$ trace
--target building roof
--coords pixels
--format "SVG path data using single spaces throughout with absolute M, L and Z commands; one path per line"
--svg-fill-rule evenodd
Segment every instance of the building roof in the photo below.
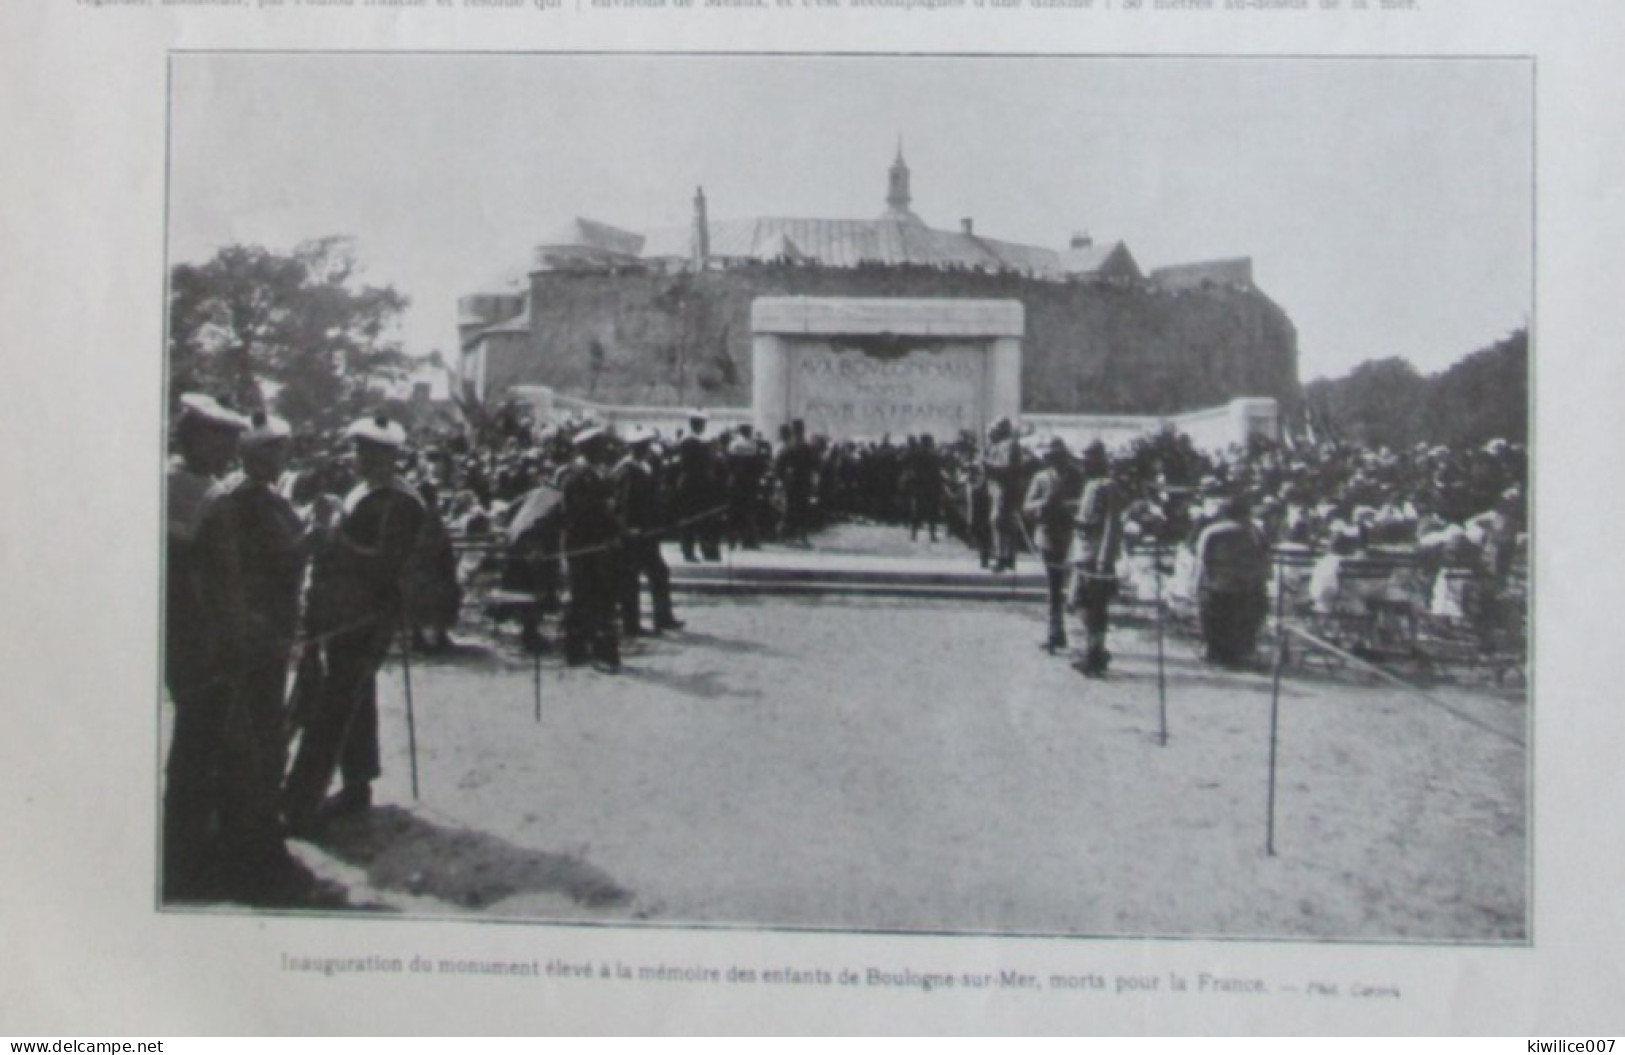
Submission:
M 544 238 L 537 248 L 538 255 L 551 251 L 588 250 L 620 256 L 636 257 L 644 247 L 645 239 L 643 235 L 621 229 L 599 221 L 577 217 Z
M 833 267 L 854 267 L 861 263 L 977 268 L 990 271 L 1008 270 L 1048 277 L 1085 276 L 1097 273 L 1117 252 L 1128 254 L 1122 243 L 1063 252 L 957 231 L 935 229 L 921 222 L 884 217 L 872 220 L 762 217 L 709 222 L 709 254 L 712 259 L 769 261 L 783 257 L 816 262 Z M 693 254 L 693 228 L 652 229 L 645 238 L 642 255 L 646 259 L 690 259 Z

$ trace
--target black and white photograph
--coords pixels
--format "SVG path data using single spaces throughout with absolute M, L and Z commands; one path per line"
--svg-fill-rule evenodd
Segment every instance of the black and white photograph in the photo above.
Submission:
M 155 748 L 152 901 L 164 913 L 672 929 L 1501 946 L 1533 943 L 1532 342 L 1535 330 L 1535 74 L 1528 58 L 227 52 L 169 55 L 162 436 L 151 437 L 163 518 Z

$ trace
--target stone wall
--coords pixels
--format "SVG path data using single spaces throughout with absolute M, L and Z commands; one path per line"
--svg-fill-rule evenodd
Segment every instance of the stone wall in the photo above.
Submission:
M 531 279 L 531 327 L 524 357 L 502 373 L 512 383 L 548 385 L 559 392 L 611 404 L 737 406 L 751 402 L 750 305 L 761 296 L 1011 298 L 1023 303 L 1027 322 L 1023 341 L 1022 400 L 1024 412 L 1162 414 L 1218 405 L 1243 396 L 1274 396 L 1288 413 L 1299 404 L 1296 333 L 1285 312 L 1257 290 L 1225 288 L 1167 291 L 1148 284 L 1070 284 L 966 271 L 878 266 L 843 269 L 787 265 L 760 265 L 684 274 L 536 272 Z

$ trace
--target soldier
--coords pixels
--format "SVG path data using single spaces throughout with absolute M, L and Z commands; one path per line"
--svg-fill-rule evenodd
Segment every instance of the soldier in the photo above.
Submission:
M 565 619 L 565 659 L 572 667 L 587 663 L 590 653 L 596 669 L 613 674 L 621 668 L 616 621 L 617 602 L 623 588 L 619 570 L 621 528 L 615 508 L 614 487 L 604 469 L 610 446 L 610 436 L 603 428 L 594 426 L 579 432 L 572 441 L 577 455 L 561 476 L 563 533 L 570 597 Z
M 1022 481 L 1024 474 L 1023 453 L 1009 418 L 999 418 L 990 428 L 988 445 L 983 461 L 983 473 L 989 497 L 991 530 L 994 549 L 993 572 L 1014 571 L 1016 564 L 1016 545 Z
M 653 633 L 681 629 L 685 624 L 674 616 L 670 588 L 670 573 L 661 552 L 661 534 L 665 526 L 661 505 L 661 489 L 654 452 L 654 433 L 642 427 L 635 427 L 628 436 L 628 452 L 611 474 L 623 535 L 620 569 L 621 583 L 619 597 L 622 631 L 628 638 L 642 634 L 640 610 L 640 577 L 647 577 L 654 611 Z
M 286 759 L 287 727 L 285 704 L 288 662 L 297 631 L 304 564 L 316 532 L 330 527 L 337 514 L 336 499 L 316 503 L 317 528 L 307 528 L 289 501 L 275 489 L 286 463 L 291 433 L 286 423 L 258 412 L 239 440 L 244 475 L 220 487 L 206 509 L 198 533 L 198 556 L 205 570 L 205 610 L 219 634 L 230 697 L 224 725 L 220 830 L 227 891 L 256 905 L 307 904 L 320 889 L 315 877 L 290 855 L 283 840 L 278 799 Z
M 1046 571 L 1048 607 L 1048 635 L 1043 647 L 1052 653 L 1065 649 L 1068 644 L 1064 626 L 1068 562 L 1073 540 L 1073 523 L 1083 482 L 1063 440 L 1057 437 L 1051 440 L 1045 454 L 1044 467 L 1034 476 L 1025 499 L 1023 513 L 1034 526 L 1033 539 Z
M 354 423 L 345 434 L 353 443 L 359 482 L 343 501 L 341 519 L 319 546 L 311 576 L 306 626 L 318 651 L 319 686 L 297 686 L 295 695 L 312 701 L 309 713 L 302 716 L 303 733 L 284 791 L 284 811 L 291 831 L 311 833 L 323 818 L 364 811 L 372 805 L 371 783 L 380 773 L 375 679 L 395 635 L 403 626 L 403 576 L 425 525 L 426 513 L 418 493 L 396 473 L 396 462 L 406 438 L 403 428 L 381 415 Z M 323 798 L 337 768 L 342 778 L 342 789 L 330 799 Z
M 1120 487 L 1109 477 L 1109 465 L 1103 444 L 1096 440 L 1085 449 L 1082 467 L 1084 485 L 1077 515 L 1079 546 L 1073 599 L 1081 609 L 1087 638 L 1087 648 L 1082 666 L 1083 673 L 1091 677 L 1104 677 L 1111 658 L 1107 646 L 1109 604 L 1116 594 L 1118 584 L 1115 565 L 1121 549 L 1124 497 Z
M 680 544 L 685 561 L 697 564 L 696 545 L 706 561 L 720 561 L 720 528 L 723 510 L 718 509 L 718 478 L 720 474 L 715 452 L 704 434 L 709 420 L 702 411 L 694 411 L 689 420 L 689 434 L 678 444 L 678 465 L 677 488 L 680 523 Z
M 167 525 L 165 629 L 165 680 L 175 709 L 164 796 L 163 841 L 163 893 L 166 900 L 193 899 L 207 894 L 214 862 L 213 834 L 219 797 L 221 747 L 230 692 L 224 674 L 218 640 L 205 603 L 205 574 L 195 545 L 208 498 L 234 457 L 237 437 L 248 423 L 207 395 L 183 394 L 176 427 L 177 454 L 167 473 Z

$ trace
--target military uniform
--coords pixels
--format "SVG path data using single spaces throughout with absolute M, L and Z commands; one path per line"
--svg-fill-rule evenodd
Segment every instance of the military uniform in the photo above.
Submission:
M 622 631 L 630 636 L 641 630 L 640 599 L 641 578 L 647 577 L 654 611 L 654 629 L 658 631 L 680 627 L 673 613 L 669 569 L 661 553 L 660 536 L 664 523 L 661 507 L 661 486 L 653 467 L 633 454 L 628 454 L 610 474 L 623 533 L 621 559 L 619 563 L 620 581 L 619 602 Z
M 288 662 L 298 628 L 305 528 L 289 501 L 266 484 L 245 478 L 223 487 L 207 506 L 197 537 L 198 558 L 205 570 L 204 606 L 220 637 L 222 664 L 229 695 L 221 736 L 220 824 L 222 857 L 232 892 L 255 902 L 274 897 L 295 869 L 282 839 L 278 797 L 286 762 L 287 718 L 285 707 Z
M 570 596 L 565 618 L 565 651 L 567 663 L 580 664 L 591 658 L 614 669 L 620 662 L 615 609 L 623 589 L 619 568 L 620 526 L 616 518 L 613 484 L 605 473 L 585 457 L 578 457 L 565 471 L 561 480 L 563 533 Z
M 1106 647 L 1109 625 L 1109 605 L 1117 590 L 1116 562 L 1121 551 L 1123 495 L 1115 481 L 1102 475 L 1087 481 L 1079 503 L 1077 518 L 1078 551 L 1076 557 L 1074 600 L 1081 610 L 1088 642 L 1084 665 L 1085 673 L 1097 676 L 1105 674 L 1111 655 Z
M 1064 622 L 1067 583 L 1070 570 L 1068 560 L 1073 542 L 1073 520 L 1082 484 L 1081 474 L 1067 456 L 1064 461 L 1050 463 L 1035 475 L 1030 485 L 1022 511 L 1034 526 L 1033 539 L 1046 573 L 1049 629 L 1046 647 L 1052 650 L 1065 648 L 1067 644 Z
M 319 688 L 309 694 L 311 712 L 303 717 L 303 735 L 284 792 L 284 808 L 291 824 L 305 827 L 316 819 L 335 769 L 341 773 L 348 808 L 370 804 L 370 783 L 380 775 L 376 676 L 403 621 L 402 580 L 426 523 L 426 511 L 416 491 L 396 476 L 384 482 L 359 484 L 344 500 L 343 516 L 326 549 L 317 556 L 312 571 L 307 626 L 315 641 L 320 672 Z
M 207 569 L 197 545 L 202 522 L 219 483 L 213 473 L 227 464 L 216 449 L 208 460 L 219 460 L 218 466 L 202 466 L 203 457 L 176 457 L 169 466 L 166 484 L 165 623 L 164 646 L 165 681 L 175 712 L 167 761 L 163 810 L 163 891 L 165 899 L 187 899 L 204 895 L 214 872 L 225 720 L 231 696 L 218 625 L 209 617 Z M 214 444 L 230 444 L 247 423 L 206 396 L 184 395 L 176 433 L 184 448 L 205 433 L 215 433 Z
M 164 801 L 164 884 L 167 897 L 189 897 L 201 890 L 213 863 L 225 718 L 231 695 L 215 625 L 209 617 L 205 593 L 205 565 L 197 548 L 197 536 L 214 479 L 190 469 L 177 459 L 169 469 L 165 623 L 165 681 L 174 706 L 173 732 L 167 761 Z

